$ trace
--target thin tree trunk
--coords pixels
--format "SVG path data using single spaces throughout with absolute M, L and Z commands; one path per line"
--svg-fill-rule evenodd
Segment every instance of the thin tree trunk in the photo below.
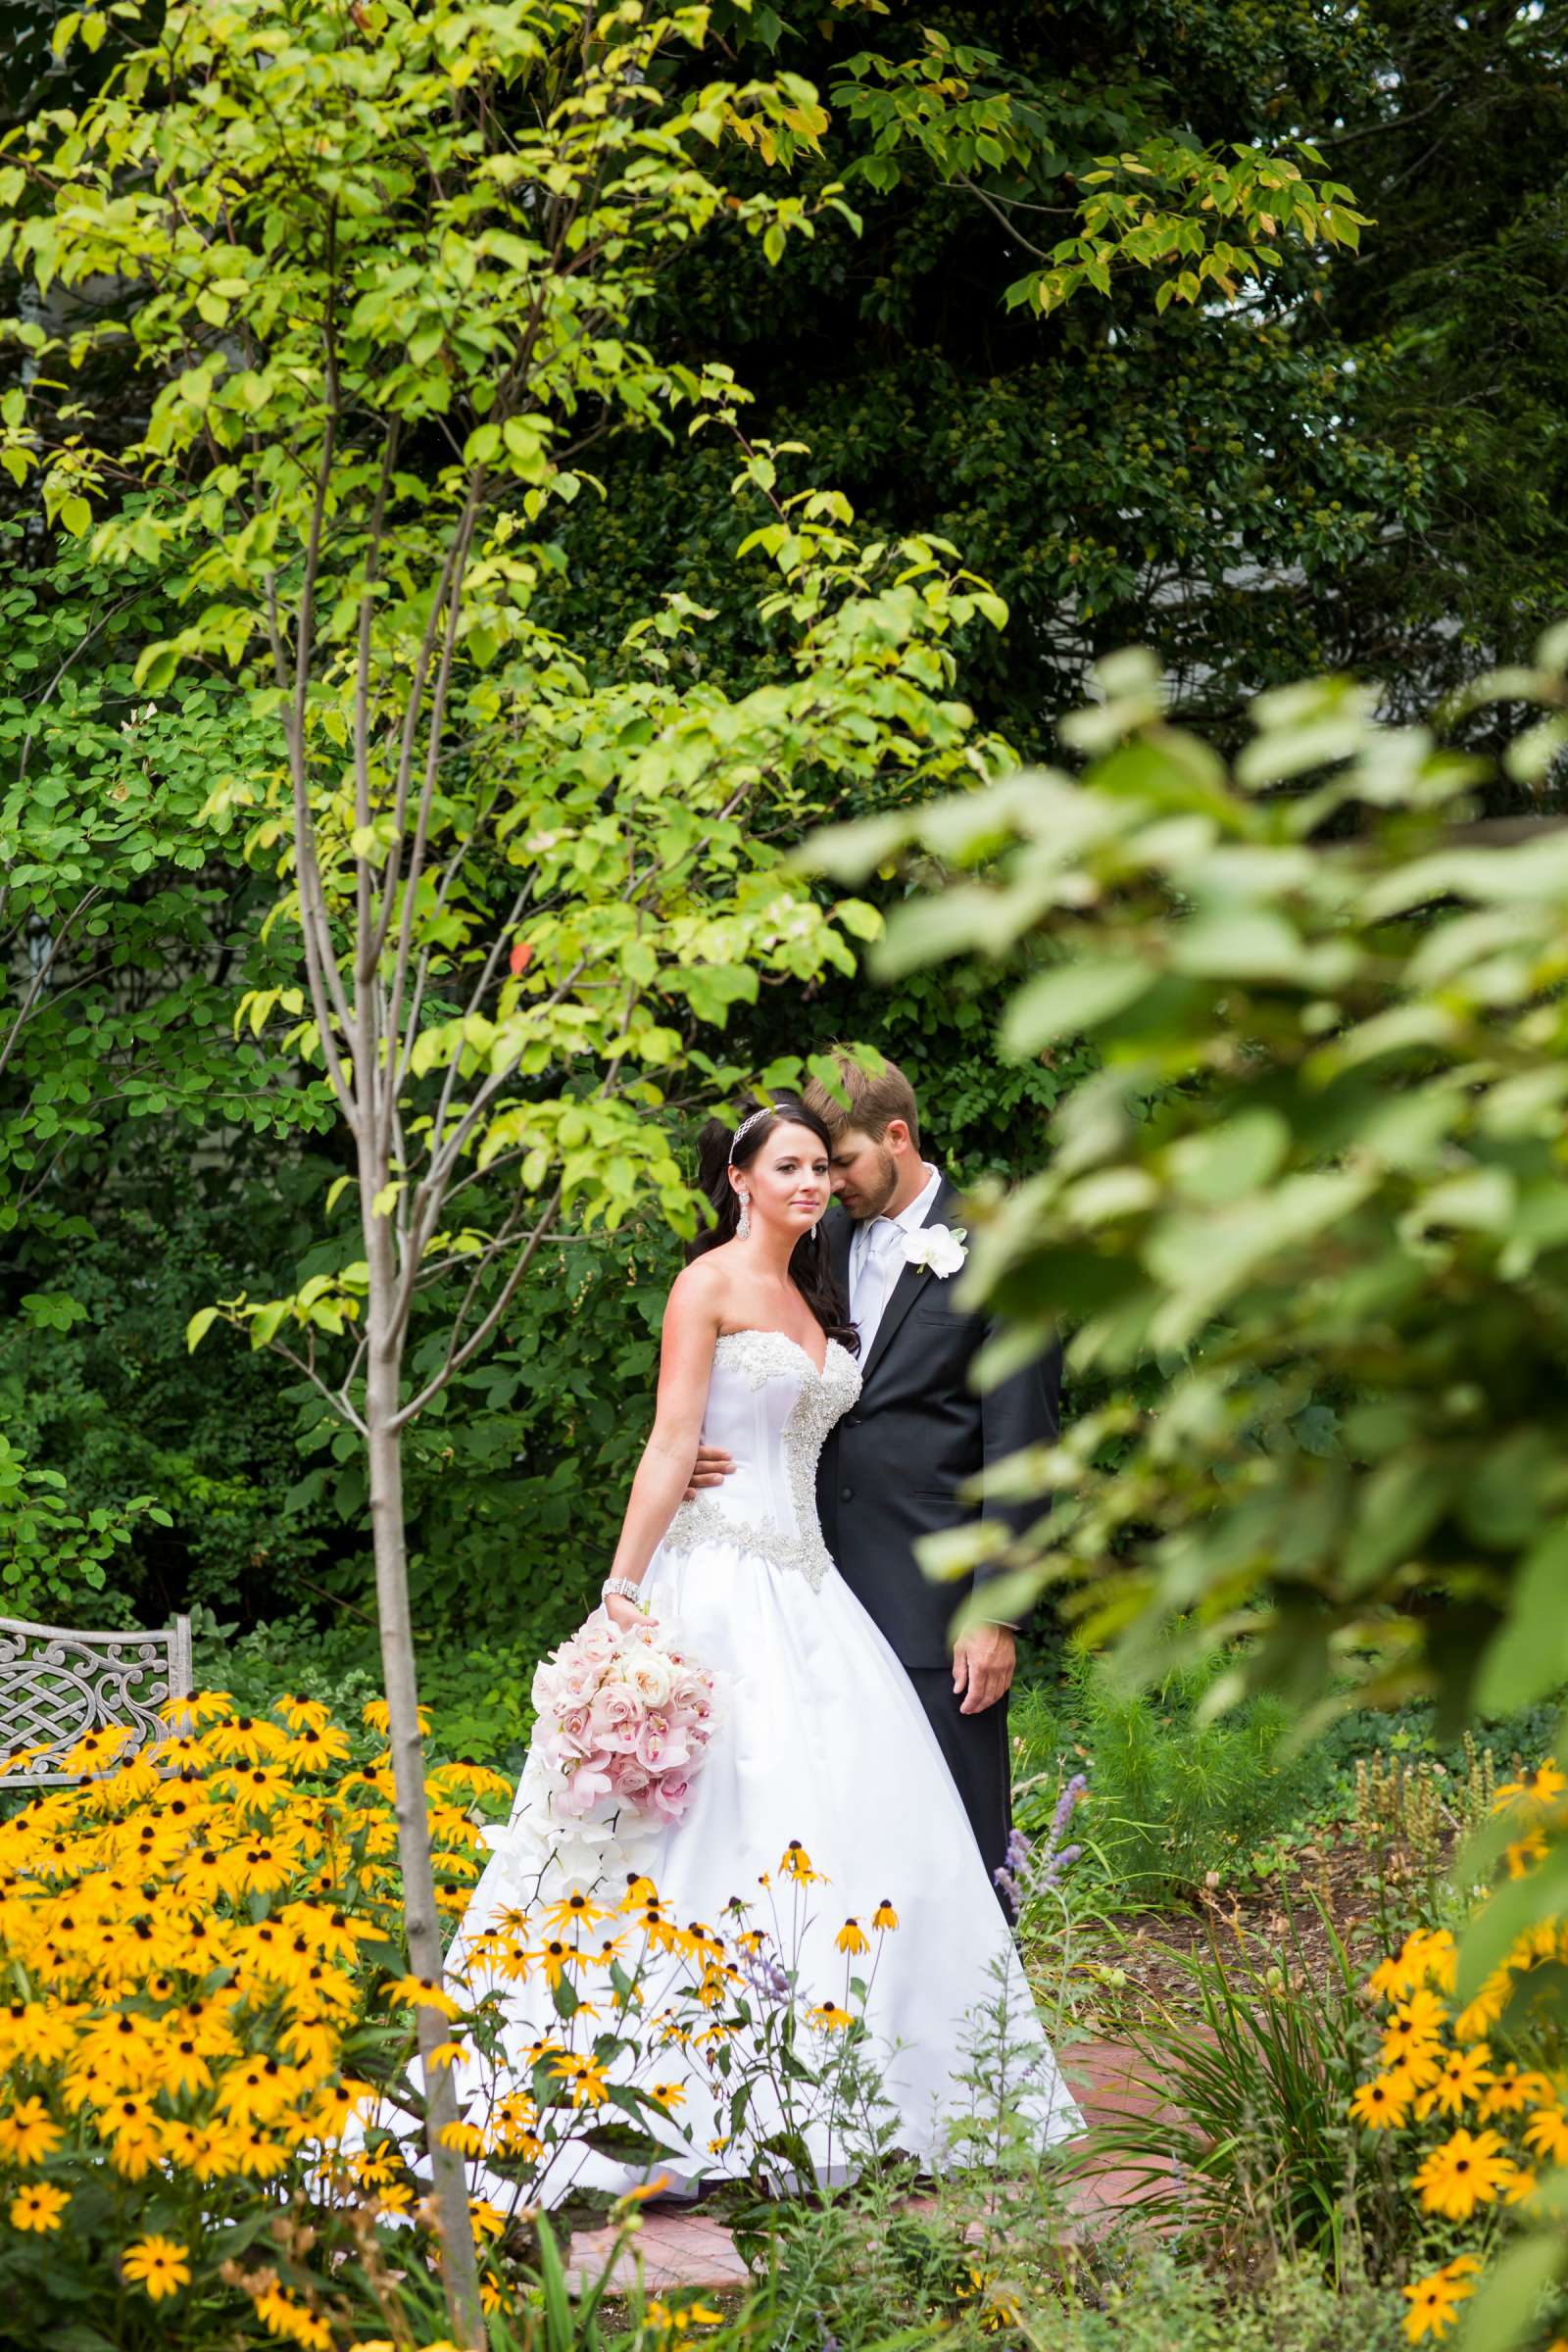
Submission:
M 401 1346 L 390 1323 L 395 1288 L 390 1219 L 373 1214 L 374 1183 L 362 1159 L 365 1237 L 369 1267 L 366 1398 L 367 1444 L 383 1681 L 388 1709 L 406 1936 L 411 1973 L 439 1986 L 443 1976 L 442 1936 L 434 1887 L 408 1585 L 400 1436 L 395 1424 L 399 1396 Z M 426 2112 L 426 2139 L 443 2241 L 442 2273 L 452 2332 L 456 2343 L 482 2352 L 485 2340 L 464 2155 L 441 2141 L 444 2129 L 460 2121 L 451 2066 L 431 2064 L 430 2052 L 451 2035 L 448 2022 L 437 2008 L 419 2007 L 418 2038 Z

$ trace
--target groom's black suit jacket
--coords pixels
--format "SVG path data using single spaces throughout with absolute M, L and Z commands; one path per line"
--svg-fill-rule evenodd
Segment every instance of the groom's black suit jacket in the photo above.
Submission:
M 860 1399 L 829 1434 L 818 1467 L 818 1510 L 827 1545 L 841 1573 L 910 1673 L 946 1667 L 953 1651 L 948 1629 L 974 1581 L 934 1584 L 923 1575 L 912 1549 L 918 1538 L 982 1517 L 1003 1519 L 1014 1532 L 1039 1515 L 1040 1504 L 960 1501 L 958 1488 L 993 1463 L 1034 1443 L 1054 1442 L 1058 1431 L 1060 1353 L 1056 1347 L 981 1396 L 969 1385 L 972 1361 L 996 1326 L 989 1317 L 955 1307 L 956 1282 L 905 1264 L 892 1287 L 874 1340 L 862 1360 Z M 847 1304 L 853 1220 L 835 1207 L 826 1226 L 832 1264 Z M 950 1224 L 957 1212 L 958 1194 L 944 1179 L 923 1223 Z

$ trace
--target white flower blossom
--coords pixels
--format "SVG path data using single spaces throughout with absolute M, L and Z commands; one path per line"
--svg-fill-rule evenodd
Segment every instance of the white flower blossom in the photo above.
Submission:
M 944 1281 L 960 1270 L 966 1259 L 965 1229 L 955 1229 L 942 1225 L 927 1225 L 908 1232 L 905 1237 L 904 1253 L 906 1264 L 925 1269 Z

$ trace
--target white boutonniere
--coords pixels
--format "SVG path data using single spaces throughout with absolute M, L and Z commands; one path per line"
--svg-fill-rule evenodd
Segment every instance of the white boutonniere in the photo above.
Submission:
M 966 1259 L 966 1229 L 935 1225 L 928 1225 L 911 1230 L 905 1238 L 904 1252 L 906 1263 L 928 1271 L 945 1280 L 960 1270 Z

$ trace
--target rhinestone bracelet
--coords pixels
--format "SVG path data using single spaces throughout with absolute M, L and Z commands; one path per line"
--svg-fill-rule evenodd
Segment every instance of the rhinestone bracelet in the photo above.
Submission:
M 602 1588 L 602 1599 L 619 1595 L 641 1606 L 640 1584 L 624 1577 L 612 1577 L 606 1580 Z

